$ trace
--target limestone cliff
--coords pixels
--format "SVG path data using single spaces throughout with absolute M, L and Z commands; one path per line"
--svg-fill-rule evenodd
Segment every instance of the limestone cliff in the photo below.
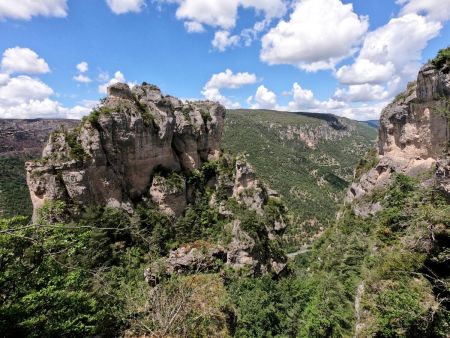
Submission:
M 417 81 L 410 83 L 406 91 L 396 97 L 394 101 L 383 110 L 380 120 L 378 151 L 376 155 L 378 164 L 362 175 L 351 187 L 348 193 L 348 201 L 361 197 L 378 186 L 385 186 L 389 183 L 392 173 L 397 172 L 417 177 L 431 170 L 436 163 L 441 163 L 438 177 L 448 189 L 448 167 L 442 162 L 442 158 L 448 151 L 450 136 L 448 115 L 450 91 L 450 76 L 447 65 L 439 69 L 432 63 L 428 63 L 419 70 Z
M 280 274 L 286 267 L 286 258 L 276 243 L 286 227 L 286 211 L 278 198 L 257 179 L 256 174 L 244 157 L 237 159 L 220 151 L 220 140 L 224 126 L 225 108 L 219 104 L 207 101 L 199 102 L 183 102 L 171 96 L 163 96 L 156 86 L 145 84 L 130 89 L 127 85 L 118 83 L 108 88 L 108 97 L 74 130 L 59 130 L 51 135 L 40 160 L 27 163 L 27 180 L 34 208 L 34 220 L 38 219 L 40 209 L 46 201 L 64 201 L 70 218 L 76 219 L 88 206 L 104 206 L 123 209 L 132 217 L 137 216 L 142 209 L 155 210 L 168 220 L 166 230 L 171 231 L 182 223 L 190 222 L 194 211 L 199 214 L 209 212 L 217 216 L 200 225 L 207 228 L 219 222 L 221 229 L 215 229 L 222 234 L 215 239 L 199 234 L 183 242 L 186 236 L 179 234 L 180 242 L 177 247 L 147 270 L 146 277 L 149 282 L 155 284 L 161 276 L 187 272 L 219 270 L 218 262 L 228 264 L 237 269 L 245 269 L 256 275 L 268 273 Z M 166 270 L 159 270 L 160 265 L 167 266 Z
M 53 133 L 44 149 L 41 161 L 27 162 L 27 179 L 35 213 L 46 200 L 60 199 L 77 206 L 93 204 L 113 206 L 131 210 L 134 202 L 149 196 L 151 192 L 162 195 L 152 180 L 156 170 L 160 168 L 176 171 L 189 172 L 200 167 L 202 163 L 219 155 L 219 143 L 223 128 L 225 108 L 217 103 L 209 102 L 183 102 L 171 96 L 164 96 L 158 88 L 144 83 L 131 89 L 126 84 L 115 84 L 108 89 L 108 95 L 104 102 L 85 119 L 74 132 L 61 131 Z

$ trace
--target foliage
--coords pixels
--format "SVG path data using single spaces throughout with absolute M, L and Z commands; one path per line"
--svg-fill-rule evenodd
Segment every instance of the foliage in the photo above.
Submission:
M 359 160 L 374 143 L 377 133 L 376 129 L 365 124 L 344 119 L 344 123 L 352 130 L 347 136 L 333 140 L 322 139 L 315 148 L 311 148 L 297 137 L 289 138 L 282 136 L 287 134 L 290 128 L 298 128 L 306 131 L 329 125 L 334 120 L 329 115 L 323 114 L 318 115 L 260 110 L 228 110 L 225 122 L 225 130 L 222 144 L 225 149 L 237 153 L 243 153 L 266 185 L 277 191 L 283 196 L 288 208 L 296 217 L 295 224 L 286 231 L 285 245 L 289 251 L 295 251 L 305 243 L 310 236 L 319 231 L 319 227 L 326 227 L 334 221 L 339 201 L 343 198 L 345 190 L 353 177 L 353 171 Z M 310 220 L 317 220 L 316 225 L 310 229 L 301 225 Z
M 31 216 L 32 210 L 30 195 L 26 184 L 25 161 L 27 159 L 16 157 L 0 157 L 0 218 L 20 215 L 27 216 Z
M 86 154 L 81 144 L 78 140 L 78 133 L 75 131 L 72 131 L 65 133 L 65 139 L 70 148 L 70 155 L 71 157 L 76 159 L 81 160 L 86 156 Z
M 360 161 L 357 166 L 355 170 L 355 180 L 358 180 L 362 175 L 366 173 L 377 165 L 379 161 L 378 157 L 377 150 L 376 148 L 371 148 Z
M 212 118 L 210 112 L 205 110 L 201 110 L 200 113 L 203 121 L 206 126 L 207 124 L 207 122 L 212 120 Z
M 437 55 L 432 61 L 433 64 L 436 68 L 440 69 L 445 65 L 450 66 L 450 47 L 446 47 L 448 48 L 442 49 L 440 50 Z
M 113 110 L 103 105 L 96 107 L 92 110 L 90 114 L 82 118 L 82 124 L 80 125 L 84 125 L 88 121 L 94 128 L 99 129 L 100 129 L 99 119 L 101 115 L 109 116 L 112 114 Z

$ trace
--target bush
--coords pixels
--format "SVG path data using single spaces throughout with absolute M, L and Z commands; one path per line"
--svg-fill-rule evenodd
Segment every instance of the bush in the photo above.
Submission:
M 432 61 L 433 64 L 436 68 L 440 69 L 445 65 L 450 66 L 450 47 L 446 47 L 448 48 L 442 49 L 440 50 L 437 55 Z

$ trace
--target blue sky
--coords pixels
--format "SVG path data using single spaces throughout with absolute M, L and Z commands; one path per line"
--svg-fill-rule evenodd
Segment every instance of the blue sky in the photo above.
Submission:
M 104 96 L 106 85 L 119 81 L 132 85 L 144 81 L 156 84 L 166 93 L 185 99 L 208 99 L 220 101 L 228 107 L 260 108 L 331 113 L 361 120 L 377 118 L 382 108 L 414 78 L 420 65 L 450 43 L 450 0 L 138 0 L 0 0 L 0 118 L 61 117 L 78 118 L 87 113 Z

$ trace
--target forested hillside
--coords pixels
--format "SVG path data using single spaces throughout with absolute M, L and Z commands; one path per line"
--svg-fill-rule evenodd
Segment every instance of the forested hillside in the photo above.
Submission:
M 286 237 L 292 250 L 296 249 L 334 222 L 336 212 L 349 185 L 353 178 L 354 169 L 358 164 L 360 159 L 369 148 L 374 146 L 378 131 L 366 124 L 326 114 L 296 113 L 264 110 L 229 110 L 227 116 L 223 144 L 224 148 L 233 152 L 244 154 L 270 188 L 274 189 L 284 197 L 289 208 L 296 216 L 295 226 L 289 229 Z

